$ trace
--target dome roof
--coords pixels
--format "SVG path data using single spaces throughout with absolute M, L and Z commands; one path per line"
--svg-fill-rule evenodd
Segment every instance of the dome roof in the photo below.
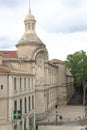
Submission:
M 32 45 L 34 44 L 35 45 L 42 45 L 40 44 L 44 45 L 44 44 L 39 38 L 36 34 L 36 33 L 32 34 L 24 34 L 17 44 L 16 47 L 19 46 L 23 45 L 21 46 L 33 44 Z
M 30 11 L 29 13 L 25 18 L 25 20 L 34 20 L 35 22 L 35 18 L 31 13 Z
M 35 18 L 31 13 L 31 11 L 29 11 L 29 13 L 26 17 L 24 23 L 25 21 L 25 33 L 24 34 L 17 44 L 16 47 L 19 46 L 21 46 L 32 45 L 30 44 L 35 45 L 44 45 L 44 44 L 39 38 L 35 32 L 35 26 L 34 26 L 36 21 Z M 33 27 L 33 28 L 32 29 L 32 27 Z

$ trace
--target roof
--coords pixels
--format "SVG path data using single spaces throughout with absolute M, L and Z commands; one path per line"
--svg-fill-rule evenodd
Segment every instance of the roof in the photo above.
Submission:
M 4 65 L 0 65 L 0 73 L 3 74 L 1 73 L 5 74 L 3 73 L 7 74 L 5 73 L 9 74 L 13 73 L 12 74 L 20 75 L 18 74 L 30 76 L 34 76 L 34 74 L 30 74 L 30 73 L 22 70 L 11 67 L 6 66 Z
M 9 70 L 11 69 L 6 66 L 0 65 L 0 73 L 10 73 L 11 71 Z
M 31 12 L 26 16 L 25 20 L 34 20 L 35 22 L 35 18 L 31 13 Z
M 16 46 L 24 45 L 28 45 L 33 44 L 38 45 L 43 44 L 43 43 L 36 34 L 37 33 L 30 34 L 32 33 L 28 33 L 26 34 L 25 32 L 24 34 L 17 44 Z
M 4 51 L 0 51 L 0 55 L 4 58 L 18 58 L 17 51 L 8 51 L 2 50 Z
M 24 23 L 25 21 L 25 33 L 24 34 L 19 41 L 16 46 L 16 47 L 20 46 L 33 45 L 43 45 L 44 44 L 39 38 L 35 32 L 35 22 L 36 22 L 35 18 L 31 13 L 31 11 L 29 11 L 29 13 L 26 17 Z M 28 27 L 29 25 L 29 29 Z M 33 26 L 33 27 L 32 28 L 32 26 Z
M 54 64 L 64 64 L 64 61 L 57 59 L 53 59 L 49 61 L 52 62 Z

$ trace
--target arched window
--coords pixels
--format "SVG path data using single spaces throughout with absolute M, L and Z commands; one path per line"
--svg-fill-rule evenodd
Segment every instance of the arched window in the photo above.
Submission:
M 32 30 L 34 30 L 34 22 L 32 25 Z
M 28 28 L 30 31 L 30 24 L 28 24 Z

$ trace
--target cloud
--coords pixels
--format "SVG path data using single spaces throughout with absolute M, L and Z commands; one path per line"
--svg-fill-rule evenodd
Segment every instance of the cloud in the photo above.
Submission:
M 60 33 L 60 32 L 64 33 L 81 32 L 87 31 L 87 17 L 82 16 L 82 17 L 73 18 L 73 15 L 72 17 L 66 18 L 60 21 L 53 21 L 49 22 L 43 26 L 47 32 L 52 33 L 52 32 L 56 33 Z
M 4 7 L 5 9 L 5 7 L 9 8 L 13 8 L 14 6 L 14 8 L 19 6 L 20 4 L 20 6 L 25 4 L 25 1 L 20 2 L 22 1 L 20 0 L 0 0 L 0 7 Z
M 82 50 L 82 49 L 86 51 L 87 49 L 86 47 L 87 43 L 87 0 L 43 0 L 45 1 L 37 0 L 32 0 L 31 3 L 31 11 L 32 13 L 35 17 L 37 22 L 36 27 L 36 32 L 42 41 L 46 44 L 49 54 L 50 59 L 53 58 L 65 59 L 67 54 L 73 53 L 76 51 Z M 28 14 L 29 6 L 29 0 L 0 0 L 0 48 L 3 49 L 10 49 L 14 48 L 17 43 L 22 36 L 24 32 L 25 27 L 24 24 L 24 20 L 27 14 Z
M 60 3 L 64 6 L 70 8 L 78 8 L 82 5 L 83 1 L 84 1 L 86 0 L 81 1 L 83 0 L 59 0 Z
M 69 33 L 56 33 L 52 32 L 50 33 L 43 31 L 39 30 L 41 31 L 38 30 L 39 34 L 38 32 L 38 35 L 42 41 L 43 41 L 47 48 L 49 53 L 49 59 L 57 58 L 61 60 L 65 60 L 68 54 L 73 54 L 74 52 L 82 50 L 87 51 L 87 32 L 83 32 Z
M 44 30 L 44 27 L 46 31 L 50 33 L 54 32 L 54 33 L 58 32 L 58 33 L 62 32 L 63 33 L 69 33 L 82 31 L 84 31 L 82 32 L 87 31 L 87 8 L 85 4 L 86 4 L 87 2 L 85 3 L 85 0 L 81 1 L 83 0 L 78 1 L 80 0 L 74 1 L 76 0 L 61 0 L 61 3 L 60 1 L 58 5 L 58 1 L 57 4 L 56 10 L 53 4 L 53 9 L 50 11 L 53 11 L 49 13 L 49 9 L 47 15 L 45 12 L 45 16 L 43 13 L 42 23 L 41 25 Z M 79 8 L 73 8 L 77 6 Z M 69 7 L 69 8 L 67 7 L 68 5 Z M 72 8 L 70 7 L 71 5 L 72 7 Z M 72 3 L 73 1 L 73 5 Z M 53 10 L 54 8 L 54 12 Z M 64 4 L 61 4 L 62 3 Z
M 15 43 L 15 40 L 12 39 L 6 36 L 3 37 L 2 35 L 0 38 L 0 48 L 5 49 L 7 49 L 8 47 L 8 49 L 13 47 Z

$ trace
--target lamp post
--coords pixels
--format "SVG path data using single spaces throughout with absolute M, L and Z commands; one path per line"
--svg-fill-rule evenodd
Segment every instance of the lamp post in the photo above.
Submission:
M 85 103 L 85 119 L 87 116 L 87 105 Z
M 58 115 L 58 111 L 56 111 L 56 123 L 57 121 L 58 117 L 57 119 Z
M 59 119 L 60 117 L 60 125 L 62 125 L 63 124 L 62 119 L 62 115 L 60 115 Z

